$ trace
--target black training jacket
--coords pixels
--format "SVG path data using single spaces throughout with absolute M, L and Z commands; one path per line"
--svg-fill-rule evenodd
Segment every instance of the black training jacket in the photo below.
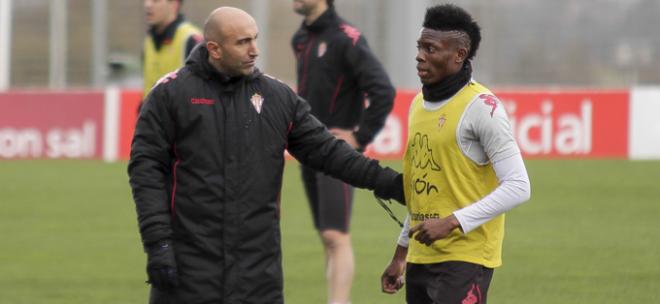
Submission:
M 250 76 L 231 79 L 217 73 L 207 62 L 208 52 L 204 46 L 194 49 L 184 68 L 163 78 L 148 96 L 139 116 L 133 140 L 128 172 L 136 206 L 141 236 L 145 246 L 161 240 L 172 240 L 181 284 L 174 293 L 166 296 L 175 303 L 282 303 L 282 276 L 280 246 L 279 203 L 285 149 L 306 166 L 326 172 L 355 186 L 380 191 L 396 186 L 396 172 L 380 167 L 376 161 L 364 157 L 342 141 L 336 140 L 310 112 L 308 103 L 299 97 L 286 85 L 257 71 Z M 154 303 L 163 303 L 165 299 L 156 299 Z
M 350 129 L 359 128 L 354 134 L 359 144 L 363 147 L 370 143 L 383 126 L 387 117 L 393 106 L 395 91 L 383 67 L 370 50 L 366 40 L 357 29 L 339 17 L 332 6 L 310 25 L 303 23 L 291 40 L 297 63 L 298 94 L 310 102 L 313 114 L 329 128 L 335 127 Z M 365 96 L 369 101 L 369 105 L 365 110 Z

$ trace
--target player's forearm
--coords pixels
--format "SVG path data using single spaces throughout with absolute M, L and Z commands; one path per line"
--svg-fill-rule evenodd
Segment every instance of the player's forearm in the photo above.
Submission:
M 405 263 L 408 250 L 408 249 L 407 245 L 406 247 L 399 245 L 397 245 L 394 252 L 392 259 L 392 263 L 399 263 L 397 264 Z
M 394 104 L 395 89 L 386 82 L 381 84 L 378 88 L 372 90 L 368 93 L 370 105 L 365 110 L 358 129 L 355 134 L 356 139 L 361 146 L 365 146 L 371 142 L 384 126 L 387 118 L 393 108 Z
M 393 108 L 396 91 L 389 78 L 384 68 L 366 45 L 366 41 L 360 40 L 356 46 L 347 50 L 347 59 L 350 65 L 353 67 L 352 72 L 357 78 L 358 86 L 360 91 L 366 94 L 369 101 L 369 105 L 362 114 L 358 129 L 355 134 L 356 139 L 361 146 L 365 146 L 371 142 L 380 130 L 384 127 L 387 117 Z
M 531 189 L 529 179 L 520 153 L 493 164 L 496 173 L 501 184 L 492 192 L 482 199 L 466 207 L 456 211 L 454 213 L 460 224 L 463 232 L 467 233 L 505 212 L 528 200 L 531 195 Z
M 409 243 L 409 239 L 410 221 L 409 215 L 407 215 L 404 221 L 404 226 L 403 226 L 399 237 L 397 243 L 399 246 L 407 248 Z

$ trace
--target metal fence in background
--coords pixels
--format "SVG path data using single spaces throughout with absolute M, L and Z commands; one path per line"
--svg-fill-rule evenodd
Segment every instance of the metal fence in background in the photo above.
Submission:
M 660 0 L 566 0 L 544 1 L 512 0 L 464 0 L 455 2 L 471 12 L 481 26 L 483 39 L 475 61 L 475 78 L 491 86 L 537 86 L 624 87 L 635 85 L 660 83 L 660 36 L 655 32 L 660 26 Z M 74 0 L 0 0 L 0 88 L 50 87 L 55 89 L 85 87 L 99 87 L 111 84 L 129 87 L 139 87 L 141 82 L 140 51 L 146 29 L 142 12 L 142 1 Z M 419 85 L 414 69 L 415 45 L 427 6 L 447 1 L 417 0 L 335 0 L 339 14 L 355 24 L 367 38 L 373 50 L 383 63 L 397 87 L 414 88 Z M 251 13 L 259 23 L 261 56 L 259 63 L 262 69 L 288 83 L 295 83 L 294 60 L 290 47 L 290 38 L 301 22 L 301 17 L 292 12 L 290 0 L 189 0 L 184 2 L 183 11 L 188 18 L 199 26 L 214 7 L 226 5 L 239 7 Z

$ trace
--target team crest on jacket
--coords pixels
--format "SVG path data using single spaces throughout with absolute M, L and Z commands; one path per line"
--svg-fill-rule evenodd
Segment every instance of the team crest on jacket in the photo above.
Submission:
M 261 112 L 262 107 L 264 99 L 260 94 L 256 93 L 252 95 L 252 96 L 250 99 L 251 102 L 256 111 L 260 114 Z
M 327 46 L 326 42 L 321 42 L 318 47 L 317 53 L 317 57 L 319 57 L 319 58 L 323 56 L 327 50 Z

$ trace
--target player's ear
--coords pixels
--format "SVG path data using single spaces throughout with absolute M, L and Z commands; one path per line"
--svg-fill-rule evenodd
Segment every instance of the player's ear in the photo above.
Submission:
M 467 48 L 463 47 L 458 47 L 456 52 L 455 55 L 455 63 L 460 64 L 461 64 L 466 60 L 468 53 L 468 52 Z
M 214 60 L 218 60 L 222 58 L 222 50 L 219 45 L 219 44 L 213 41 L 207 41 L 206 43 L 206 47 L 210 55 Z

